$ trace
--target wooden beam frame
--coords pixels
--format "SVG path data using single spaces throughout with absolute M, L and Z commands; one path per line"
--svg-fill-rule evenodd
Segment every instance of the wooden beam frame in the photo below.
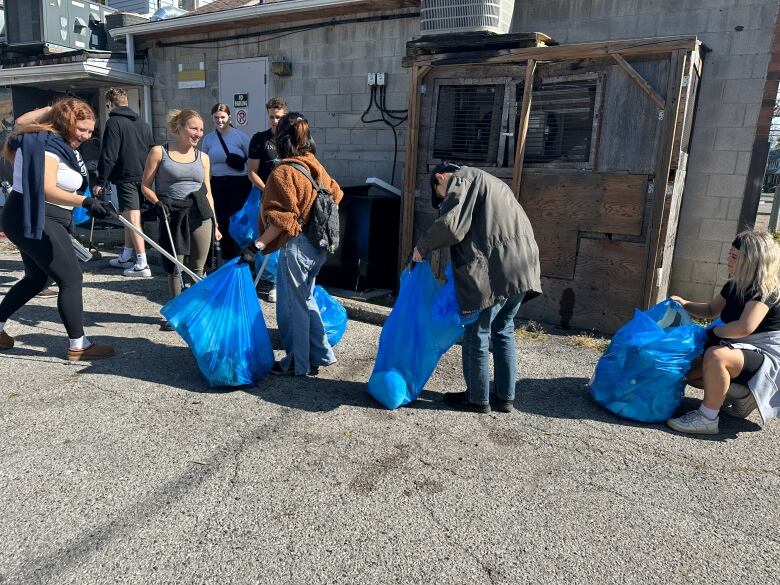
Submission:
M 647 254 L 641 304 L 643 308 L 647 307 L 653 297 L 658 279 L 656 268 L 659 251 L 667 188 L 671 169 L 681 94 L 683 86 L 683 78 L 685 74 L 685 59 L 687 51 L 679 49 L 672 53 L 670 60 L 670 67 L 668 79 L 662 130 L 659 150 L 657 154 L 653 184 L 654 188 L 652 212 L 648 227 Z
M 613 53 L 612 57 L 620 66 L 658 106 L 662 111 L 665 107 L 665 101 L 635 69 L 618 53 Z
M 403 66 L 420 65 L 497 64 L 512 64 L 533 59 L 537 61 L 554 61 L 577 60 L 609 57 L 616 53 L 624 57 L 643 56 L 670 53 L 678 50 L 697 51 L 701 43 L 696 37 L 663 37 L 657 38 L 617 41 L 567 44 L 562 45 L 454 53 L 446 53 L 403 58 Z
M 415 188 L 417 180 L 417 163 L 419 132 L 420 108 L 420 83 L 432 68 L 428 65 L 414 65 L 410 71 L 409 78 L 408 112 L 405 157 L 404 187 L 402 191 L 401 212 L 399 270 L 406 262 L 412 251 L 413 243 Z
M 512 181 L 512 189 L 517 199 L 520 200 L 520 184 L 522 176 L 523 165 L 532 101 L 534 74 L 536 69 L 536 61 L 530 58 L 527 63 L 520 117 L 517 130 L 518 134 L 517 146 L 515 153 L 513 174 Z

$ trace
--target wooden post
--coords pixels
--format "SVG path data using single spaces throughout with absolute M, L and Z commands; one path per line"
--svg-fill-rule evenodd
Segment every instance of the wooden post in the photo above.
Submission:
M 663 124 L 659 149 L 656 160 L 654 180 L 652 184 L 654 188 L 651 219 L 649 223 L 649 233 L 641 307 L 647 308 L 654 297 L 658 276 L 656 266 L 659 250 L 667 188 L 671 168 L 681 93 L 682 91 L 686 50 L 677 50 L 672 53 L 666 94 L 665 109 L 658 112 L 663 112 Z
M 432 66 L 426 65 L 422 66 L 412 65 L 409 74 L 409 85 L 407 131 L 406 138 L 404 180 L 402 192 L 400 232 L 400 245 L 398 261 L 399 271 L 411 253 L 413 246 L 414 211 L 415 203 L 415 190 L 417 175 L 417 163 L 420 113 L 420 83 Z
M 520 186 L 522 175 L 523 165 L 532 99 L 534 74 L 536 66 L 536 59 L 529 59 L 527 62 L 525 79 L 522 102 L 517 133 L 518 131 L 517 147 L 515 153 L 512 186 L 513 191 L 517 199 L 520 200 Z

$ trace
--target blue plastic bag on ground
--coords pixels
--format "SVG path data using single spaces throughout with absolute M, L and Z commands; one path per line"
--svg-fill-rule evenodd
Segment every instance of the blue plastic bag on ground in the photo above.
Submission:
M 389 409 L 394 409 L 414 401 L 419 395 L 432 374 L 441 357 L 464 333 L 464 325 L 456 298 L 451 269 L 447 267 L 447 284 L 439 285 L 428 263 L 423 261 L 402 274 L 399 295 L 394 307 L 383 327 L 380 337 L 377 357 L 373 371 L 368 383 L 368 391 L 376 400 Z M 476 318 L 476 312 L 470 321 Z
M 229 224 L 229 234 L 240 248 L 244 248 L 259 237 L 259 228 L 258 224 L 260 209 L 260 204 L 262 193 L 257 187 L 253 187 L 242 208 L 237 212 L 231 216 Z
M 212 387 L 225 386 L 241 386 L 255 383 L 265 375 L 275 362 L 269 334 L 259 305 L 248 264 L 239 264 L 236 258 L 226 263 L 216 271 L 172 299 L 161 309 L 161 313 L 188 344 L 202 372 Z
M 74 225 L 79 225 L 86 222 L 90 221 L 91 218 L 88 214 L 86 209 L 82 207 L 74 207 L 73 211 L 72 220 Z M 91 197 L 92 195 L 89 187 L 87 187 L 84 196 L 87 197 Z
M 314 289 L 314 297 L 320 312 L 328 341 L 332 347 L 337 345 L 343 336 L 346 330 L 348 322 L 346 308 L 327 292 L 323 287 L 316 285 Z
M 633 319 L 617 331 L 604 355 L 600 358 L 589 386 L 590 393 L 595 401 L 617 415 L 640 422 L 662 422 L 668 420 L 682 404 L 686 383 L 685 377 L 694 358 L 702 353 L 706 335 L 705 327 L 692 322 L 689 315 L 680 304 L 668 299 L 645 311 L 635 310 Z

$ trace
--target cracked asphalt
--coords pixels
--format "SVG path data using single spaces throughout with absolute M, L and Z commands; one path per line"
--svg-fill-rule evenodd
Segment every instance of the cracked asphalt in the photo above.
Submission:
M 226 391 L 209 391 L 184 343 L 173 333 L 159 331 L 159 307 L 165 299 L 164 279 L 126 280 L 102 261 L 89 265 L 84 294 L 87 335 L 117 347 L 117 357 L 90 365 L 65 362 L 66 340 L 54 299 L 35 299 L 6 325 L 18 346 L 0 356 L 0 584 L 292 584 L 741 583 L 780 583 L 778 438 L 780 423 L 761 430 L 757 419 L 721 421 L 723 434 L 707 440 L 678 435 L 659 425 L 641 425 L 618 419 L 594 404 L 583 390 L 599 355 L 553 333 L 520 343 L 517 410 L 511 414 L 476 415 L 449 411 L 440 403 L 441 392 L 462 389 L 459 346 L 446 354 L 419 401 L 393 413 L 377 405 L 365 391 L 381 329 L 353 321 L 337 350 L 339 362 L 314 379 L 267 378 L 255 387 Z M 22 274 L 18 255 L 0 252 L 0 295 Z M 278 348 L 273 306 L 263 303 L 266 319 Z M 690 388 L 684 409 L 697 405 L 699 395 Z

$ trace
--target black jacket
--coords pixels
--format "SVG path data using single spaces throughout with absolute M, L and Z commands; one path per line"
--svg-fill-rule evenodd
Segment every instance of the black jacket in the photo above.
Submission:
M 98 173 L 99 181 L 104 184 L 109 181 L 115 183 L 140 182 L 148 153 L 154 143 L 152 131 L 148 124 L 142 121 L 137 113 L 128 107 L 120 106 L 112 110 L 106 123 L 98 166 Z

